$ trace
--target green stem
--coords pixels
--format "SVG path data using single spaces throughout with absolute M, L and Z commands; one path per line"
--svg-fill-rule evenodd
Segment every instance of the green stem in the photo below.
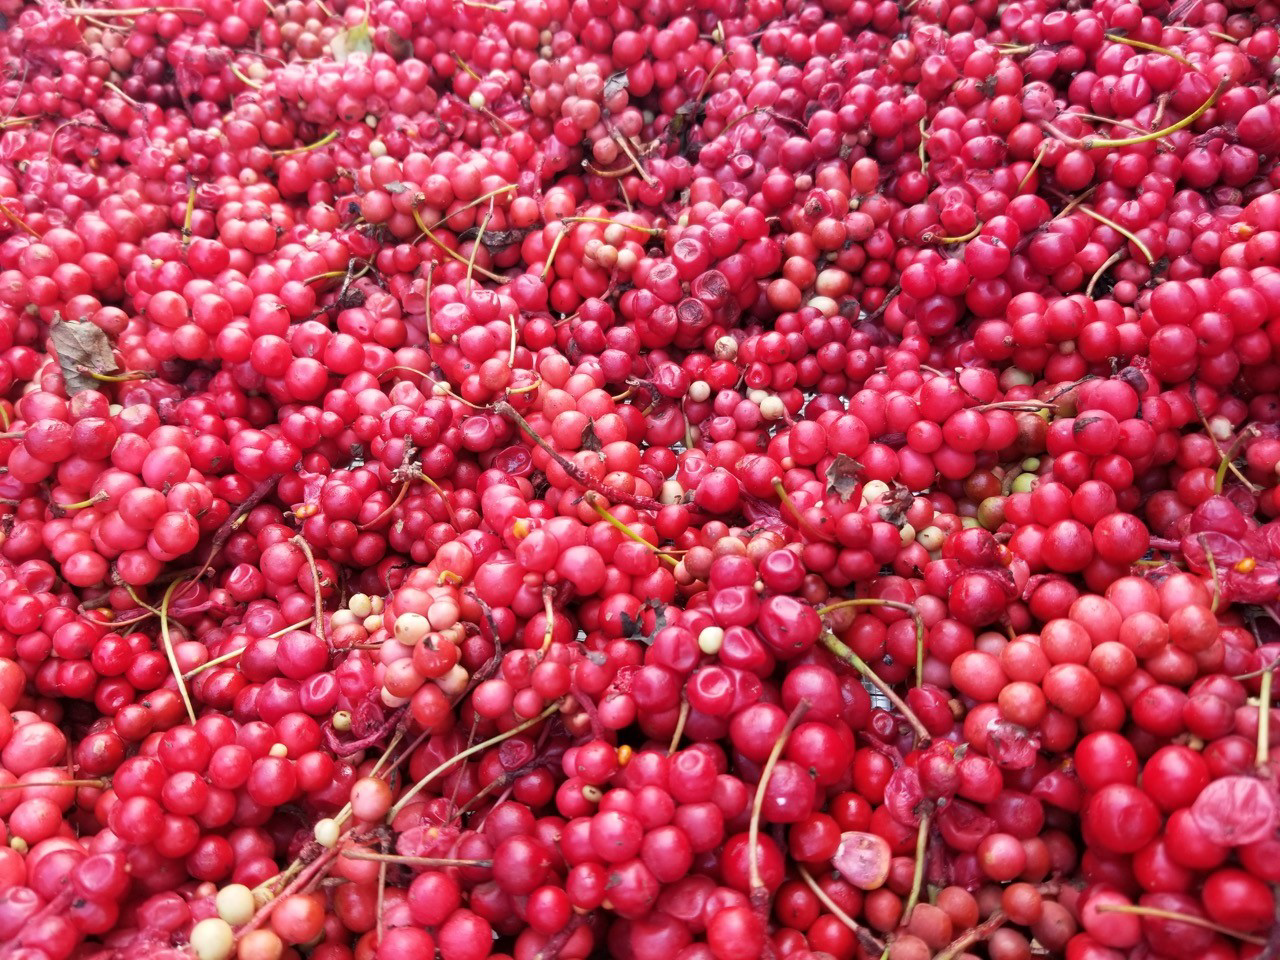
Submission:
M 978 236 L 982 228 L 983 224 L 979 223 L 970 231 L 963 235 L 954 237 L 947 236 L 935 237 L 933 241 L 942 244 L 953 244 L 966 242 L 973 239 Z
M 1192 124 L 1210 109 L 1230 84 L 1230 80 L 1224 77 L 1205 102 L 1192 113 L 1182 119 L 1160 130 L 1138 136 L 1120 139 L 1092 138 L 1084 140 L 1082 145 L 1087 149 L 1110 148 L 1120 148 L 1161 139 Z
M 650 235 L 659 234 L 665 232 L 659 228 L 645 227 L 608 218 L 587 216 L 564 217 L 562 223 L 596 223 L 608 225 L 614 225 Z
M 1265 767 L 1269 761 L 1270 751 L 1269 741 L 1270 737 L 1270 715 L 1274 670 L 1267 670 L 1262 676 L 1260 689 L 1256 757 L 1256 765 L 1260 768 Z
M 909 922 L 913 911 L 919 900 L 923 885 L 930 818 L 927 814 L 922 816 L 918 829 L 915 854 L 913 879 L 911 890 L 902 915 L 904 922 Z
M 339 135 L 339 131 L 335 130 L 327 134 L 319 140 L 304 146 L 273 151 L 272 155 L 277 157 L 294 155 L 319 149 L 327 145 L 337 139 Z
M 859 655 L 830 632 L 825 632 L 821 641 L 828 651 L 852 667 L 880 691 L 901 714 L 915 732 L 919 742 L 924 743 L 931 739 L 927 729 L 920 720 L 893 688 L 877 675 Z
M 1114 33 L 1107 33 L 1106 38 L 1111 41 L 1131 46 L 1136 48 L 1166 55 L 1189 67 L 1194 67 L 1191 61 L 1175 51 L 1168 48 L 1138 40 Z
M 509 184 L 488 192 L 459 208 L 432 225 L 432 229 L 437 229 L 446 223 L 451 218 L 505 193 L 517 190 L 516 184 Z
M 549 705 L 539 714 L 526 720 L 509 730 L 459 752 L 439 765 L 411 787 L 390 810 L 388 814 L 388 822 L 393 821 L 399 812 L 420 792 L 435 779 L 457 764 L 476 754 L 516 736 L 541 722 L 560 709 L 563 704 L 563 697 Z
M 760 775 L 752 807 L 748 833 L 749 880 L 750 897 L 754 906 L 763 905 L 767 907 L 768 894 L 761 875 L 758 856 L 759 826 L 768 785 L 775 767 L 790 735 L 811 706 L 808 700 L 802 698 L 792 710 L 784 726 L 776 739 Z
M 65 504 L 51 500 L 51 505 L 61 510 L 65 511 L 83 509 L 94 506 L 109 499 L 109 495 L 103 491 L 90 498 L 74 503 Z
M 970 946 L 988 937 L 997 929 L 1005 923 L 1007 918 L 1003 910 L 995 909 L 987 920 L 970 929 L 955 940 L 946 948 L 935 956 L 934 960 L 953 960 L 960 955 L 966 952 Z
M 1119 233 L 1131 242 L 1139 251 L 1150 266 L 1155 266 L 1155 259 L 1150 250 L 1135 234 L 1109 218 L 1086 206 L 1080 206 L 1081 212 Z
M 801 879 L 823 906 L 858 938 L 868 956 L 882 952 L 886 949 L 885 945 L 863 928 L 836 903 L 816 881 L 806 867 L 798 864 L 796 870 Z
M 1235 473 L 1243 481 L 1248 484 L 1247 478 L 1243 477 L 1234 466 L 1234 461 L 1247 439 L 1257 431 L 1254 426 L 1250 425 L 1235 438 L 1229 448 L 1224 452 L 1219 448 L 1220 461 L 1215 476 L 1215 493 L 1222 494 L 1226 475 L 1229 470 Z
M 910 614 L 913 620 L 916 634 L 916 684 L 917 688 L 923 683 L 923 674 L 925 639 L 925 627 L 922 616 L 917 608 L 911 604 L 879 598 L 854 598 L 835 602 L 820 608 L 816 611 L 820 617 L 825 616 L 840 609 L 856 607 L 873 607 L 878 606 L 901 610 Z
M 447 255 L 459 263 L 466 265 L 469 261 L 457 251 L 444 243 L 423 221 L 419 209 L 415 207 L 412 213 L 416 223 L 425 237 Z M 482 267 L 474 267 L 474 271 L 496 283 L 507 283 L 506 279 Z
M 434 868 L 449 867 L 492 867 L 493 863 L 491 859 L 479 860 L 410 856 L 378 853 L 356 849 L 343 851 L 341 857 L 348 859 L 377 862 L 385 864 L 394 864 Z
M 824 534 L 812 525 L 803 515 L 787 492 L 780 478 L 774 478 L 772 485 L 780 500 L 788 509 L 795 518 L 798 526 L 816 540 L 830 542 L 832 538 Z
M 160 620 L 162 644 L 181 697 L 192 725 L 198 721 L 183 674 L 178 663 L 171 638 L 168 612 L 170 603 L 177 587 L 184 581 L 176 579 L 167 587 L 160 606 Z
M 677 565 L 678 561 L 655 545 L 650 543 L 621 521 L 598 502 L 597 498 L 589 493 L 585 498 L 588 504 L 600 517 L 613 526 L 630 539 L 642 545 L 673 567 Z
M 62 780 L 14 782 L 15 783 L 0 784 L 0 791 L 17 790 L 29 788 L 85 788 L 104 789 L 110 786 L 110 781 L 103 779 L 66 779 Z
M 1048 144 L 1048 140 L 1042 145 L 1030 167 L 1020 182 L 1017 192 L 1020 195 L 1041 165 L 1047 152 Z
M 1097 905 L 1098 912 L 1126 914 L 1180 922 L 1199 927 L 1255 945 L 1265 945 L 1265 939 L 1223 926 L 1205 918 L 1191 914 L 1140 905 L 1108 903 Z

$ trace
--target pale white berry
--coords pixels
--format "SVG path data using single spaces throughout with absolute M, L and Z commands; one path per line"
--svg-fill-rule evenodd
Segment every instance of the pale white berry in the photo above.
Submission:
M 889 491 L 888 485 L 882 481 L 878 480 L 871 480 L 863 488 L 863 495 L 865 502 L 869 504 L 874 503 L 884 497 Z
M 423 639 L 432 629 L 432 625 L 425 615 L 413 612 L 407 612 L 399 615 L 396 619 L 393 630 L 396 640 L 406 647 L 413 647 Z
M 313 835 L 317 843 L 327 848 L 332 848 L 337 844 L 341 830 L 337 821 L 332 818 L 323 818 L 316 823 L 313 829 Z
M 766 396 L 759 404 L 761 416 L 766 420 L 778 420 L 783 418 L 786 413 L 786 408 L 782 400 L 776 396 Z
M 839 310 L 839 305 L 835 300 L 827 296 L 818 295 L 810 298 L 807 305 L 817 310 L 826 317 L 834 316 Z
M 227 921 L 219 917 L 208 917 L 198 922 L 192 929 L 190 935 L 190 945 L 199 960 L 228 960 L 235 952 L 235 936 L 231 926 Z
M 702 629 L 698 637 L 698 646 L 702 653 L 709 656 L 714 656 L 720 651 L 724 638 L 724 630 L 717 626 L 709 626 Z
M 372 607 L 371 599 L 368 595 L 361 593 L 356 593 L 349 600 L 347 606 L 348 610 L 357 617 L 361 619 L 368 617 L 373 612 Z
M 940 549 L 945 539 L 945 535 L 941 529 L 934 525 L 930 525 L 919 531 L 916 536 L 916 541 L 922 545 L 926 550 L 932 551 Z
M 229 924 L 238 925 L 248 922 L 254 915 L 256 908 L 253 894 L 249 887 L 243 884 L 233 883 L 221 888 L 215 896 L 215 904 L 219 917 Z
M 449 696 L 459 695 L 464 692 L 470 679 L 470 675 L 466 669 L 459 664 L 455 664 L 450 671 L 436 681 L 438 685 L 445 694 Z

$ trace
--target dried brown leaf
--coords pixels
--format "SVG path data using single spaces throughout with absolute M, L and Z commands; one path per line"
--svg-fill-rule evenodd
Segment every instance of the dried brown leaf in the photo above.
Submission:
M 99 382 L 92 374 L 110 374 L 116 372 L 118 368 L 109 338 L 101 328 L 88 321 L 67 321 L 56 315 L 50 327 L 50 338 L 57 356 L 68 394 L 72 396 L 85 391 L 99 389 Z
M 862 464 L 845 454 L 838 454 L 826 470 L 828 492 L 837 496 L 846 503 L 852 496 L 856 490 L 858 485 L 857 473 L 863 468 Z

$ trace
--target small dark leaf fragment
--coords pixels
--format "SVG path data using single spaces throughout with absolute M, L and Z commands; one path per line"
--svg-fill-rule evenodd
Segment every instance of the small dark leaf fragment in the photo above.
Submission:
M 901 528 L 905 524 L 907 512 L 914 501 L 914 497 L 906 486 L 895 481 L 889 493 L 882 499 L 879 512 L 882 520 Z
M 858 486 L 857 473 L 863 468 L 862 464 L 845 454 L 838 454 L 826 470 L 828 492 L 838 496 L 844 503 L 849 500 Z
M 620 615 L 620 621 L 625 637 L 633 639 L 645 639 L 641 621 L 632 617 L 624 611 Z
M 588 422 L 582 433 L 581 449 L 589 452 L 600 453 L 602 449 L 602 445 L 594 427 L 594 422 Z
M 497 231 L 487 231 L 481 236 L 478 227 L 471 227 L 459 234 L 459 242 L 465 242 L 480 237 L 481 242 L 491 253 L 522 242 L 529 231 L 528 229 L 517 229 Z
M 620 91 L 626 91 L 629 87 L 629 78 L 625 72 L 619 72 L 612 75 L 606 80 L 604 88 L 604 99 L 608 99 Z

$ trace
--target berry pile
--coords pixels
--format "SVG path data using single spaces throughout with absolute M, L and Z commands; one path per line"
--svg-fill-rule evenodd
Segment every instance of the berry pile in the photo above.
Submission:
M 1280 246 L 1280 0 L 912 0 L 179 0 L 179 5 L 0 1 L 0 960 L 589 960 L 1276 960 L 1280 951 Z

